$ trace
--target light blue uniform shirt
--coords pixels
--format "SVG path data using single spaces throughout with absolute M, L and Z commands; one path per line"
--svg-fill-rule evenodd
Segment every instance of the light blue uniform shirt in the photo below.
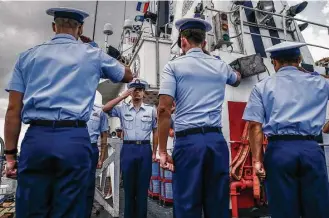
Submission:
M 221 119 L 222 105 L 224 100 L 225 88 L 225 84 L 234 84 L 237 80 L 237 75 L 229 65 L 214 57 L 203 53 L 203 51 L 199 48 L 193 48 L 188 51 L 187 54 L 169 62 L 165 67 L 161 77 L 161 84 L 159 94 L 162 94 L 172 96 L 175 100 L 176 104 L 175 123 L 175 131 L 180 131 L 191 128 L 206 126 L 217 127 L 221 127 Z
M 123 104 L 115 106 L 109 113 L 109 116 L 114 117 L 118 117 L 121 122 L 121 126 L 124 133 L 124 140 L 150 140 L 150 135 L 153 129 L 157 129 L 157 120 L 156 109 L 150 105 L 142 104 L 139 110 L 140 111 L 136 111 L 132 104 L 121 103 Z
M 319 135 L 324 124 L 326 115 L 326 108 L 329 95 L 329 86 L 326 80 L 320 76 L 302 72 L 294 67 L 290 66 L 281 68 L 275 75 L 271 76 L 256 84 L 252 91 L 243 116 L 244 120 L 259 122 L 263 124 L 263 131 L 267 136 L 272 135 Z
M 102 108 L 96 105 L 94 105 L 92 111 L 89 121 L 87 123 L 88 130 L 91 142 L 92 143 L 97 143 L 100 133 L 108 131 L 109 127 L 108 126 L 108 120 L 106 115 L 102 110 Z
M 124 75 L 124 67 L 118 61 L 104 53 L 99 48 L 95 48 L 88 44 L 77 41 L 73 36 L 66 34 L 57 34 L 52 40 L 37 46 L 21 54 L 14 68 L 12 77 L 6 90 L 8 91 L 12 90 L 24 93 L 22 115 L 22 121 L 26 123 L 31 120 L 81 120 L 88 121 L 93 106 L 95 91 L 98 85 L 100 78 L 108 78 L 114 82 L 118 82 L 122 80 Z
M 170 126 L 173 130 L 174 128 L 175 124 L 174 126 L 175 118 L 175 114 L 171 114 L 171 125 Z

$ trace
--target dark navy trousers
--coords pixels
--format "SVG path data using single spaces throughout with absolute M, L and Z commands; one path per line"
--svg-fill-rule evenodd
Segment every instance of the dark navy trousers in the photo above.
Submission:
M 99 150 L 97 146 L 98 145 L 92 144 L 92 156 L 91 167 L 89 179 L 88 185 L 89 183 L 87 194 L 86 213 L 85 217 L 88 218 L 90 218 L 93 206 L 94 197 L 95 189 L 96 173 L 96 169 L 99 157 Z
M 22 142 L 18 166 L 18 185 L 16 195 L 16 218 L 78 218 L 85 217 L 87 187 L 91 164 L 91 154 L 92 154 L 89 136 L 88 132 L 86 128 L 63 128 L 41 127 L 29 127 Z
M 174 208 L 174 213 L 176 218 L 202 218 L 202 209 L 206 218 L 229 218 L 229 153 L 226 141 L 221 133 L 207 133 L 205 134 L 198 134 L 181 137 L 176 137 L 173 155 L 175 170 L 173 174 L 173 186 Z
M 152 170 L 152 152 L 150 144 L 147 145 L 123 144 L 121 151 L 121 165 L 123 181 L 124 189 L 125 204 L 124 215 L 125 218 L 147 218 L 147 199 L 148 191 Z
M 315 141 L 307 140 L 303 140 L 285 141 L 274 141 L 269 143 L 264 157 L 264 165 L 266 172 L 266 182 L 271 218 L 329 218 L 329 186 L 325 158 L 323 151 Z

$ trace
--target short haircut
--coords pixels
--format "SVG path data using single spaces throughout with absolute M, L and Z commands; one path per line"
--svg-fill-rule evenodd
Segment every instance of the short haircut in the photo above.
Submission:
M 205 41 L 206 35 L 205 31 L 204 30 L 196 29 L 188 29 L 184 30 L 180 33 L 182 37 L 183 37 L 187 39 L 189 43 L 196 45 L 199 45 Z
M 57 27 L 64 28 L 70 28 L 74 29 L 78 28 L 81 24 L 77 21 L 73 19 L 65 18 L 56 18 L 55 20 L 55 24 Z
M 294 56 L 290 57 L 287 56 L 283 57 L 276 57 L 271 59 L 277 60 L 280 64 L 298 64 L 299 62 L 299 60 L 300 56 Z

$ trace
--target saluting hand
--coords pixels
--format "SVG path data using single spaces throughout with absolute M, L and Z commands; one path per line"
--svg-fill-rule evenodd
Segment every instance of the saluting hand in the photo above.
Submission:
M 127 90 L 122 94 L 122 97 L 126 98 L 132 94 L 132 93 L 135 89 L 136 88 L 131 88 Z
M 160 153 L 160 167 L 163 167 L 161 168 L 167 169 L 173 172 L 174 170 L 174 166 L 173 161 L 171 157 L 167 152 L 162 152 L 164 153 Z
M 260 161 L 256 161 L 254 165 L 255 171 L 256 169 L 256 175 L 261 179 L 259 180 L 264 180 L 266 176 L 266 173 L 262 163 Z
M 84 43 L 88 43 L 93 41 L 90 39 L 90 38 L 83 35 L 80 35 L 80 40 Z

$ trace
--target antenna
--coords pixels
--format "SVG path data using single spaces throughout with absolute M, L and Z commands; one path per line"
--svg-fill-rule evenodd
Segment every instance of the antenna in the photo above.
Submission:
M 96 2 L 95 11 L 94 22 L 93 31 L 93 35 L 92 39 L 94 42 L 95 34 L 95 30 L 97 19 L 98 4 L 98 0 Z
M 109 23 L 107 23 L 104 25 L 103 32 L 105 36 L 105 48 L 109 47 L 108 46 L 108 37 L 113 34 L 113 29 L 111 24 Z

